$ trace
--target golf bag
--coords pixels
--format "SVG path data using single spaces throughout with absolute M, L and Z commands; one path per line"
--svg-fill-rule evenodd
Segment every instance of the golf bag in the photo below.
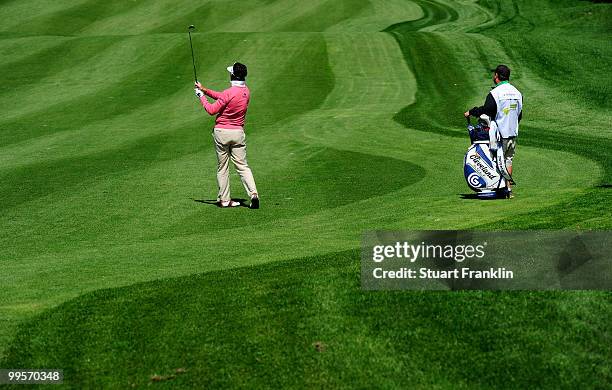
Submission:
M 501 139 L 495 122 L 491 122 L 487 115 L 482 115 L 475 126 L 472 126 L 469 118 L 467 128 L 470 136 L 471 144 L 466 153 L 464 160 L 464 176 L 469 187 L 481 198 L 491 198 L 504 197 L 508 196 L 507 183 L 514 184 L 514 182 L 506 167 Z

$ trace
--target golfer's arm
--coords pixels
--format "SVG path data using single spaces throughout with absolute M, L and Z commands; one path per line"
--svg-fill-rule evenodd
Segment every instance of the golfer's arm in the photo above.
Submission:
M 203 92 L 208 96 L 216 100 L 220 98 L 222 95 L 222 93 L 209 89 L 203 89 Z
M 209 103 L 206 97 L 202 96 L 201 98 L 200 96 L 200 101 L 203 107 L 209 115 L 215 115 L 226 105 L 225 100 L 226 99 L 220 98 L 213 103 Z

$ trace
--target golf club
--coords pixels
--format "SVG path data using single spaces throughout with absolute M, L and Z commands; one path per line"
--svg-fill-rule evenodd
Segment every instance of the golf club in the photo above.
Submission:
M 193 68 L 194 76 L 195 83 L 196 82 L 198 81 L 197 76 L 195 61 L 195 59 L 192 42 L 191 33 L 192 30 L 195 30 L 195 26 L 194 25 L 190 25 L 188 28 L 189 39 L 190 43 L 191 52 Z

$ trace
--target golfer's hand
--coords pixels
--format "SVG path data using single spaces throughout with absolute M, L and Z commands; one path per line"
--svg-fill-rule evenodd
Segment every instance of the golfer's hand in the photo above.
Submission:
M 469 111 L 467 111 L 464 113 L 464 117 L 468 118 L 470 115 Z
M 201 90 L 204 90 L 205 89 L 203 85 L 199 82 L 196 81 L 195 83 L 195 87 Z
M 195 88 L 194 90 L 196 97 L 200 98 L 204 96 L 204 94 L 199 88 Z

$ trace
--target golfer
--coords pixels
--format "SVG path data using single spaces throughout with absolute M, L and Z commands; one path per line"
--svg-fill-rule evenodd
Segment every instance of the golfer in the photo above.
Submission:
M 523 100 L 522 95 L 516 88 L 509 83 L 510 77 L 510 69 L 505 65 L 499 65 L 493 71 L 493 80 L 495 85 L 487 96 L 484 105 L 480 107 L 475 107 L 464 113 L 466 118 L 470 116 L 480 117 L 484 113 L 497 123 L 499 133 L 502 138 L 503 151 L 508 172 L 512 175 L 512 163 L 515 152 L 516 140 L 522 115 Z M 510 184 L 508 183 L 509 198 L 513 197 Z
M 245 133 L 243 128 L 250 98 L 250 92 L 245 82 L 247 74 L 247 67 L 243 64 L 237 62 L 227 68 L 230 75 L 231 87 L 221 92 L 214 91 L 203 87 L 199 82 L 195 82 L 195 92 L 206 112 L 211 115 L 217 115 L 213 132 L 213 136 L 218 160 L 217 177 L 219 191 L 217 200 L 219 207 L 236 207 L 241 205 L 238 201 L 231 201 L 229 177 L 229 159 L 231 159 L 241 179 L 245 189 L 250 198 L 250 209 L 259 209 L 259 199 L 253 175 L 246 159 L 246 140 Z M 215 103 L 209 103 L 206 96 L 214 99 Z

